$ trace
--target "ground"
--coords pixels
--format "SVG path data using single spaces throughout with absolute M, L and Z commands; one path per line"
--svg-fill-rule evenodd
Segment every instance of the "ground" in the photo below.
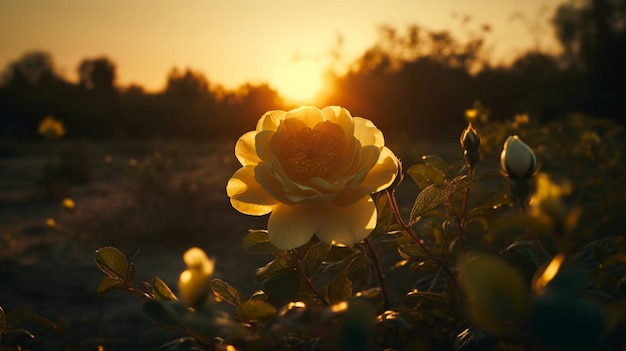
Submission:
M 25 310 L 55 322 L 61 320 L 66 329 L 59 335 L 35 323 L 26 324 L 37 336 L 31 347 L 38 350 L 53 350 L 69 346 L 71 350 L 94 350 L 102 344 L 105 350 L 152 349 L 183 334 L 179 331 L 166 331 L 150 322 L 142 310 L 139 297 L 117 290 L 100 296 L 95 291 L 102 274 L 93 263 L 95 249 L 105 246 L 116 246 L 130 257 L 135 256 L 138 283 L 159 276 L 175 290 L 178 276 L 183 269 L 182 255 L 191 245 L 200 247 L 216 260 L 216 276 L 229 282 L 239 289 L 245 298 L 260 287 L 254 270 L 269 261 L 271 257 L 246 254 L 240 250 L 241 240 L 250 228 L 265 228 L 267 218 L 242 215 L 232 208 L 225 193 L 225 183 L 239 165 L 233 156 L 234 140 L 201 142 L 163 141 L 88 142 L 74 141 L 27 142 L 5 141 L 0 146 L 0 306 L 7 312 Z M 69 211 L 62 206 L 62 200 L 67 197 L 76 203 L 75 211 Z M 71 170 L 64 173 L 60 170 L 44 177 L 46 165 Z M 60 166 L 63 152 L 67 152 L 66 166 Z M 75 179 L 74 173 L 82 174 L 85 179 Z M 54 225 L 47 224 L 47 219 L 54 219 Z M 427 153 L 432 150 L 424 149 L 416 152 Z

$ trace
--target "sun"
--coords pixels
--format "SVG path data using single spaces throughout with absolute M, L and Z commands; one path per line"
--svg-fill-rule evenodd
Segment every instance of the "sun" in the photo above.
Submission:
M 322 84 L 322 67 L 320 63 L 313 61 L 306 61 L 302 60 L 300 61 L 292 62 L 285 66 L 280 67 L 275 71 L 270 79 L 270 84 L 286 99 L 296 103 L 312 103 L 316 95 L 320 91 Z

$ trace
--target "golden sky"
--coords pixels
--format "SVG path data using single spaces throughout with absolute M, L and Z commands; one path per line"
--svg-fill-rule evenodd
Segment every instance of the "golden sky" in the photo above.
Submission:
M 0 70 L 28 50 L 41 49 L 51 53 L 59 70 L 70 79 L 75 79 L 76 68 L 82 59 L 105 55 L 117 64 L 118 85 L 137 83 L 151 90 L 163 89 L 167 74 L 173 67 L 190 68 L 203 72 L 211 82 L 234 88 L 245 82 L 271 81 L 281 75 L 290 75 L 283 69 L 298 58 L 319 66 L 324 63 L 339 34 L 344 38 L 343 57 L 349 62 L 377 41 L 377 26 L 387 24 L 403 30 L 406 25 L 415 23 L 430 29 L 449 29 L 462 34 L 460 18 L 468 14 L 472 19 L 465 28 L 477 32 L 481 24 L 488 23 L 493 29 L 487 42 L 493 61 L 503 62 L 531 47 L 554 48 L 553 34 L 549 22 L 554 9 L 562 0 L 306 0 L 109 0 L 105 1 L 67 0 L 0 0 Z

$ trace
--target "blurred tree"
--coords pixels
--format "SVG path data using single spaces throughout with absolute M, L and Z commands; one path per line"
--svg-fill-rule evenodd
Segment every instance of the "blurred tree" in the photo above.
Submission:
M 218 121 L 221 125 L 228 126 L 228 130 L 235 134 L 239 134 L 249 131 L 255 124 L 259 117 L 263 115 L 266 111 L 289 108 L 285 104 L 279 93 L 267 84 L 252 85 L 248 83 L 243 85 L 234 93 L 228 95 L 222 100 L 223 106 L 221 117 Z
M 2 82 L 3 86 L 9 89 L 20 89 L 36 87 L 48 87 L 56 85 L 62 82 L 62 78 L 56 73 L 52 57 L 49 53 L 41 51 L 34 51 L 26 53 L 19 59 L 8 65 L 8 66 L 2 77 Z
M 115 85 L 116 73 L 116 66 L 111 60 L 106 57 L 100 57 L 93 59 L 84 59 L 79 65 L 78 69 L 79 81 L 79 85 L 82 89 L 102 95 L 110 95 L 117 92 Z
M 588 103 L 583 108 L 583 112 L 603 115 L 615 118 L 622 118 L 626 112 L 626 108 L 621 101 L 626 94 L 624 83 L 626 76 L 626 0 L 585 0 L 581 1 L 572 1 L 559 6 L 553 18 L 553 24 L 558 38 L 563 48 L 561 59 L 563 63 L 569 70 L 578 72 L 583 75 L 581 83 L 579 96 L 583 95 Z
M 326 104 L 338 104 L 343 105 L 356 114 L 364 114 L 376 122 L 383 130 L 409 132 L 415 136 L 421 136 L 448 133 L 456 123 L 460 129 L 462 120 L 460 115 L 476 98 L 472 83 L 471 72 L 483 64 L 481 52 L 483 40 L 481 36 L 473 36 L 463 43 L 447 32 L 430 31 L 415 24 L 407 27 L 405 33 L 399 33 L 395 28 L 388 26 L 380 27 L 380 40 L 357 60 L 345 76 L 335 76 L 334 88 L 335 96 L 329 98 Z M 483 33 L 489 30 L 485 28 Z
M 19 136 L 37 136 L 36 129 L 39 122 L 45 115 L 54 115 L 66 121 L 68 104 L 58 102 L 72 93 L 73 86 L 62 78 L 56 71 L 52 57 L 49 53 L 42 51 L 32 51 L 26 53 L 15 61 L 8 64 L 2 75 L 0 90 L 0 122 L 2 126 L 0 135 Z
M 207 79 L 203 74 L 187 69 L 183 72 L 180 72 L 177 68 L 173 68 L 170 72 L 167 78 L 167 84 L 165 90 L 165 94 L 169 96 L 184 99 L 194 100 L 202 97 L 206 97 L 209 93 L 209 83 Z

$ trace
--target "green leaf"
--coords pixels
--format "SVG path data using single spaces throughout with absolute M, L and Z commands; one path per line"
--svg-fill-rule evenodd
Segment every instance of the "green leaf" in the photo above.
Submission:
M 548 263 L 552 256 L 551 254 L 547 252 L 543 246 L 538 246 L 532 241 L 517 241 L 508 246 L 508 247 L 500 253 L 504 257 L 509 257 L 513 258 L 520 257 L 524 258 L 527 262 L 531 263 L 534 269 L 536 269 L 541 266 Z M 538 248 L 539 254 L 537 251 Z
M 377 227 L 387 228 L 389 226 L 395 223 L 395 219 L 389 200 L 388 196 L 386 194 L 382 194 L 382 195 L 378 197 L 376 204 L 377 212 Z
M 264 291 L 272 298 L 284 301 L 289 301 L 295 298 L 298 292 L 301 282 L 301 277 L 295 272 L 287 272 L 284 273 L 273 275 L 263 281 L 262 284 Z
M 262 290 L 258 290 L 254 292 L 249 299 L 249 300 L 262 301 L 267 301 L 268 297 L 268 295 Z
M 354 254 L 354 249 L 350 247 L 344 247 L 332 246 L 328 255 L 326 259 L 327 262 L 341 261 L 347 257 L 348 257 Z
M 332 279 L 328 286 L 328 297 L 331 303 L 338 302 L 346 299 L 351 296 L 352 292 L 352 281 L 348 277 L 345 270 L 343 270 L 336 276 Z
M 309 276 L 312 276 L 322 264 L 330 251 L 331 247 L 332 246 L 322 242 L 316 242 L 310 246 L 306 254 L 305 259 L 303 263 L 304 266 L 308 267 L 308 272 Z
M 478 206 L 483 207 L 488 207 L 496 209 L 505 206 L 510 206 L 513 202 L 513 198 L 509 195 L 509 191 L 501 191 L 495 190 L 488 193 L 484 193 L 478 200 Z
M 211 287 L 215 295 L 225 301 L 235 306 L 241 305 L 241 298 L 239 293 L 237 289 L 232 286 L 228 283 L 220 279 L 216 278 L 210 282 Z
M 527 294 L 527 288 L 523 277 L 518 268 L 512 266 L 499 256 L 483 254 L 463 260 L 459 266 L 459 282 L 468 296 L 469 302 L 468 310 L 473 321 L 487 330 L 497 332 L 509 322 L 513 321 L 526 310 Z
M 143 307 L 145 313 L 154 321 L 164 327 L 169 328 L 176 328 L 180 326 L 181 317 L 187 312 L 187 308 L 178 301 L 164 300 L 155 300 L 151 299 L 144 302 Z
M 384 243 L 389 242 L 395 241 L 399 238 L 404 236 L 404 234 L 403 230 L 395 230 L 387 232 L 383 235 L 379 235 L 371 239 L 371 243 L 375 245 Z
M 458 175 L 462 173 L 465 173 L 467 169 L 467 164 L 465 159 L 463 158 L 462 158 L 458 160 L 449 165 L 449 168 L 446 174 L 446 178 L 449 179 Z
M 434 185 L 434 184 L 425 188 L 418 194 L 410 214 L 410 225 L 416 223 L 422 215 L 423 215 L 445 203 L 455 191 L 455 186 L 447 184 L 445 185 Z
M 153 280 L 152 287 L 153 292 L 156 297 L 163 300 L 177 300 L 177 298 L 166 283 L 159 277 L 155 277 Z
M 350 263 L 346 270 L 347 275 L 349 280 L 352 280 L 353 283 L 361 283 L 365 284 L 370 276 L 369 271 L 370 266 L 370 262 L 368 258 L 364 252 L 353 260 Z
M 410 167 L 407 171 L 407 173 L 420 188 L 423 189 L 433 184 L 443 184 L 445 181 L 445 173 L 443 173 L 437 169 L 429 166 L 425 164 L 417 164 Z
M 281 251 L 277 248 L 270 242 L 267 230 L 250 230 L 247 236 L 243 239 L 242 246 L 242 250 L 247 253 L 256 254 L 276 254 Z
M 445 307 L 448 308 L 453 306 L 454 302 L 450 297 L 443 294 L 436 293 L 430 292 L 414 291 L 409 293 L 404 297 L 403 302 L 408 306 L 419 306 L 420 310 L 430 309 L 435 308 L 441 308 Z
M 291 254 L 285 253 L 277 257 L 264 266 L 257 269 L 256 272 L 257 277 L 262 281 L 263 281 L 276 274 L 281 273 L 287 272 L 295 270 L 295 260 Z
M 247 322 L 253 322 L 270 318 L 274 316 L 277 311 L 275 307 L 268 303 L 264 301 L 256 300 L 248 300 L 237 306 L 236 313 L 240 320 Z
M 413 261 L 418 262 L 422 262 L 428 260 L 428 255 L 417 245 L 413 243 L 407 243 L 403 244 L 399 244 L 397 248 L 398 252 L 402 258 Z
M 422 156 L 422 161 L 427 165 L 432 168 L 437 170 L 444 174 L 449 174 L 450 168 L 450 167 L 443 159 L 438 156 L 434 155 L 424 155 L 426 156 Z
M 401 236 L 397 240 L 398 247 L 397 249 L 400 256 L 406 260 L 409 260 L 417 262 L 422 262 L 428 260 L 428 255 L 410 238 L 408 234 Z
M 96 250 L 95 262 L 99 269 L 111 277 L 116 277 L 124 280 L 128 280 L 129 266 L 126 256 L 119 250 L 113 247 L 104 247 Z
M 475 184 L 476 184 L 476 180 L 473 176 L 462 175 L 455 178 L 451 181 L 448 183 L 453 186 L 454 186 L 454 192 L 456 192 L 462 190 Z
M 125 282 L 119 278 L 111 277 L 103 277 L 100 282 L 96 290 L 98 294 L 101 294 L 112 289 L 119 288 L 123 287 Z
M 358 257 L 364 254 L 360 251 L 351 251 L 351 254 L 336 261 L 328 262 L 324 265 L 324 272 L 331 271 L 338 271 L 347 270 L 352 261 Z

